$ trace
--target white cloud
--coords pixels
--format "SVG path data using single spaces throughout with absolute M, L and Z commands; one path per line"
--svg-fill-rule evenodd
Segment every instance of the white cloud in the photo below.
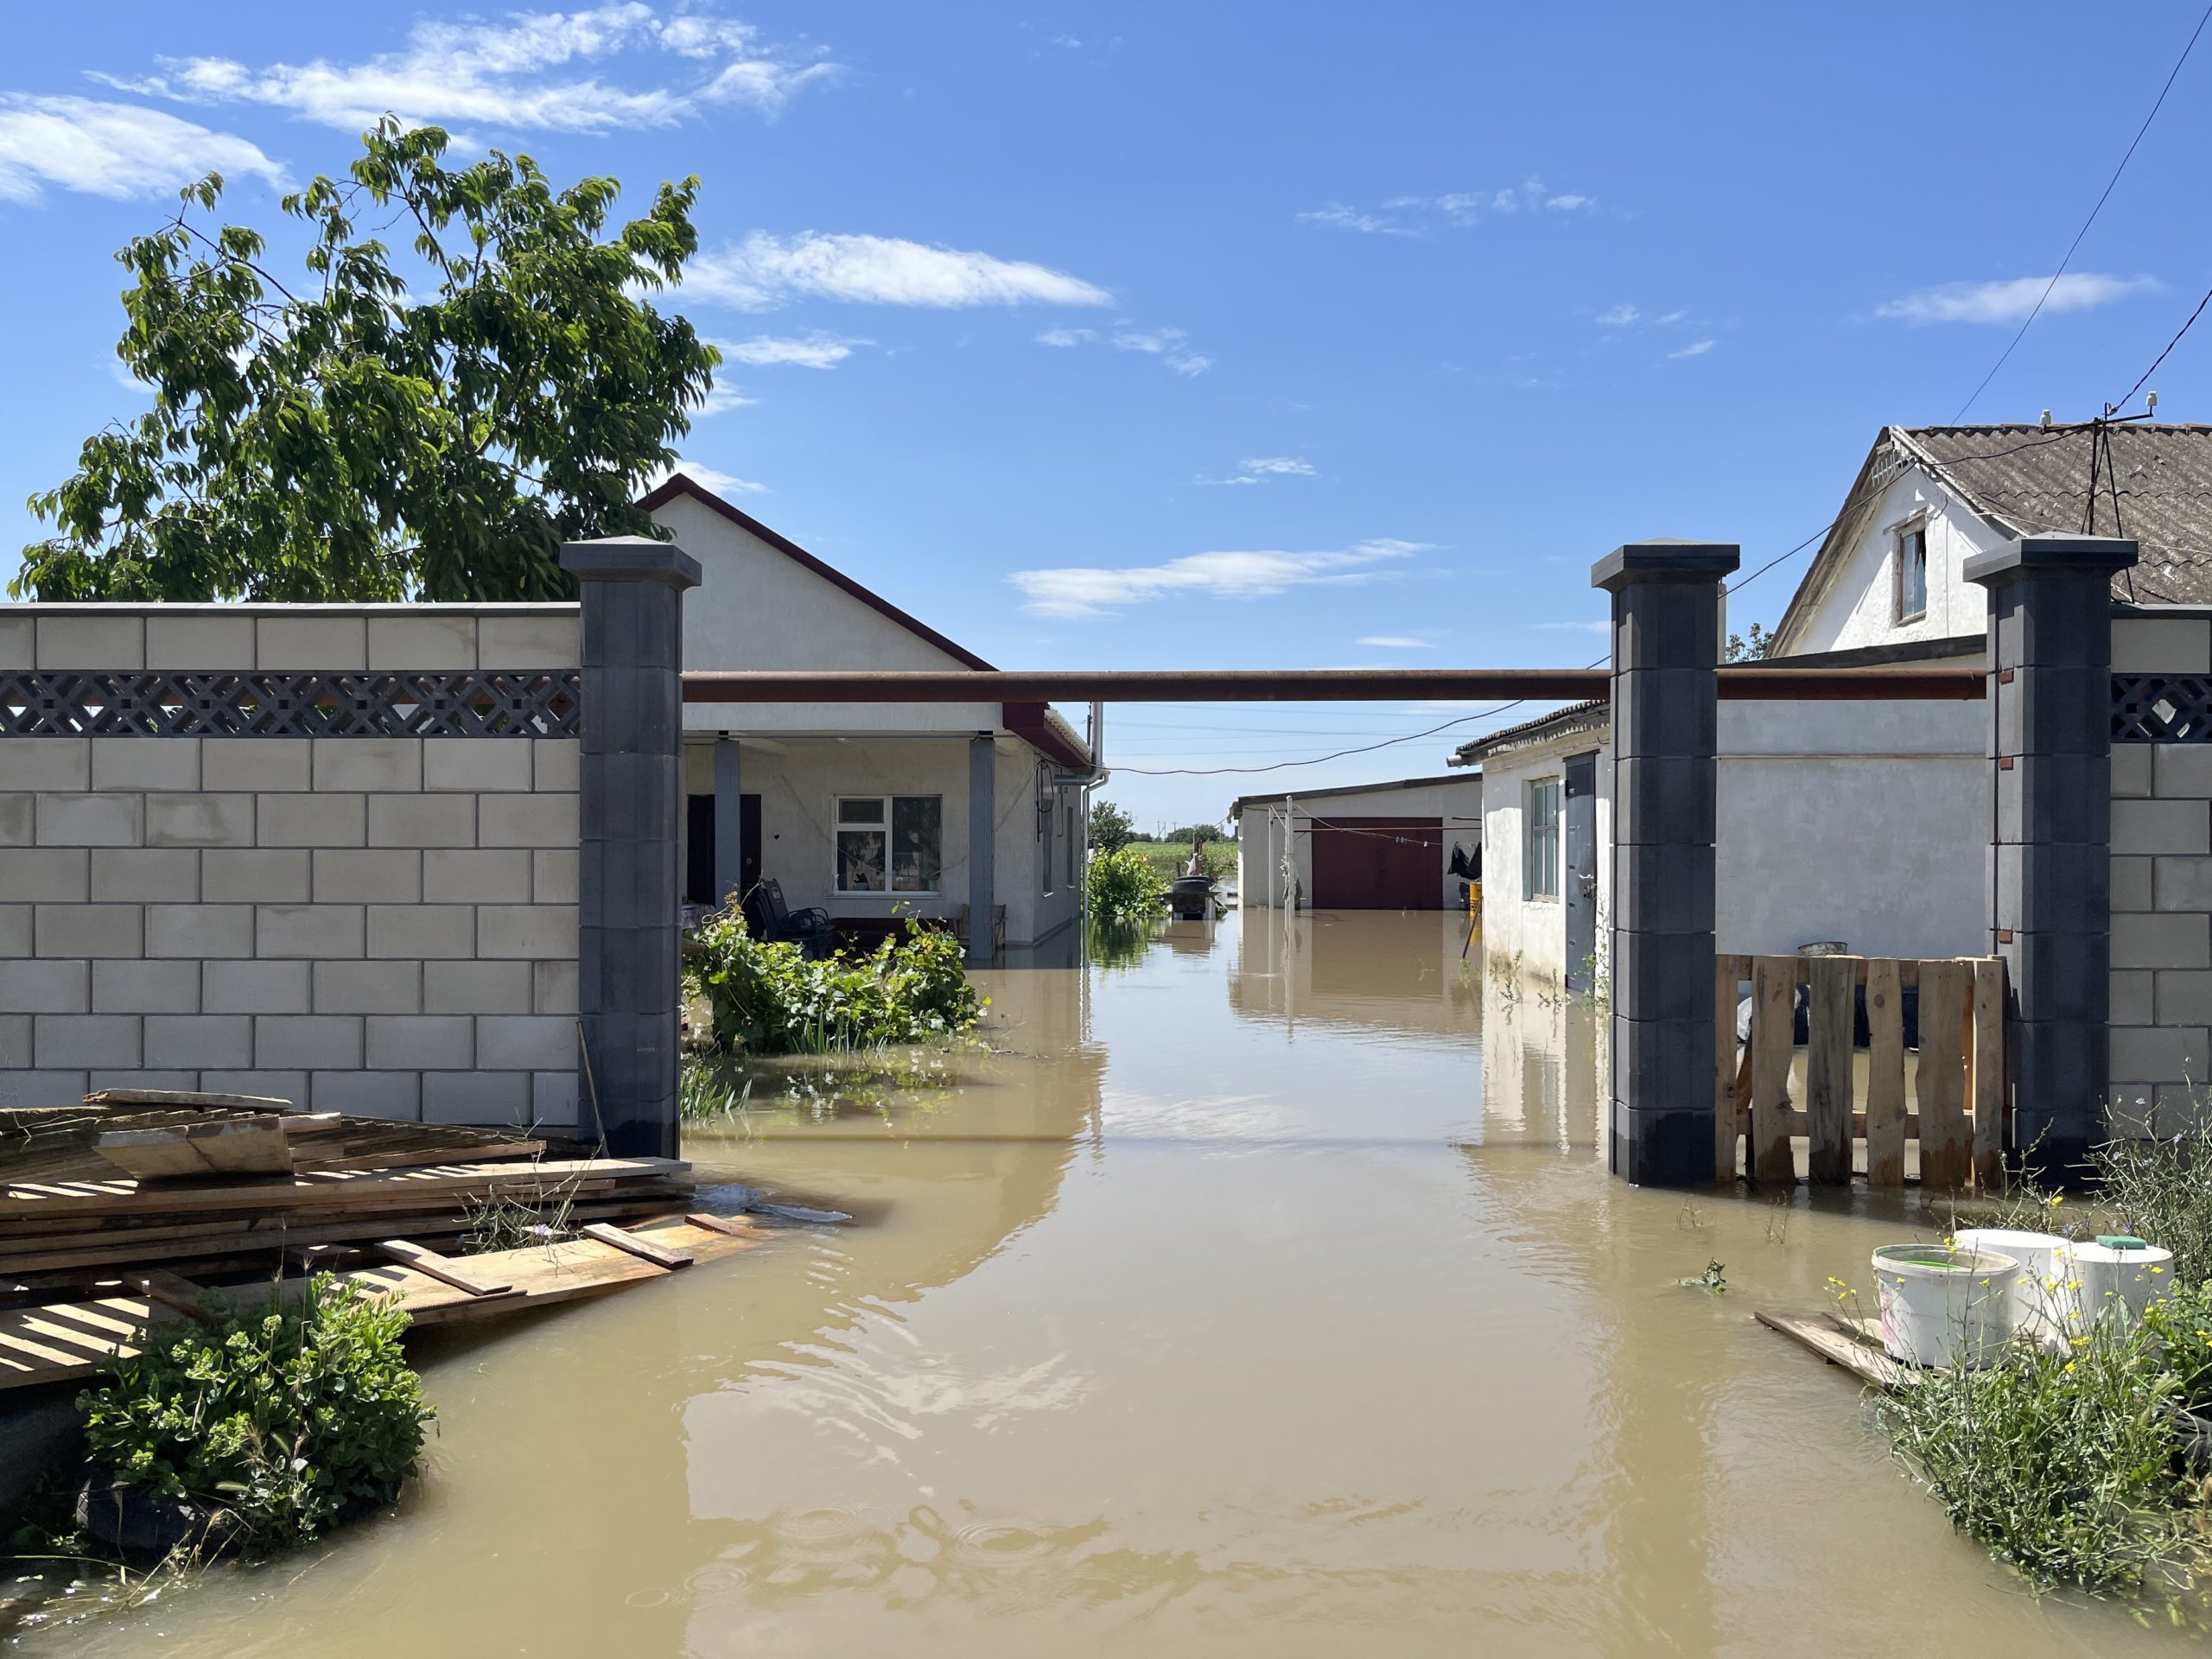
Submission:
M 2142 291 L 2156 290 L 2159 284 L 2150 277 L 2125 279 L 2097 272 L 2062 274 L 2054 283 L 2049 277 L 2027 277 L 1977 283 L 1956 283 L 1929 288 L 1877 307 L 1877 316 L 1918 324 L 1960 322 L 2007 325 L 2025 321 L 2041 299 L 2043 311 L 2055 313 L 2089 309 Z M 2046 287 L 2050 289 L 2049 299 L 2042 299 Z
M 211 171 L 258 177 L 275 188 L 286 183 L 283 168 L 249 141 L 142 106 L 72 97 L 0 94 L 0 199 L 35 202 L 45 185 L 120 200 L 172 191 Z
M 1295 217 L 1298 221 L 1368 234 L 1411 236 L 1418 233 L 1376 216 L 1357 211 L 1341 203 L 1330 202 L 1322 208 L 1299 213 Z M 1390 206 L 1412 205 L 1415 199 L 1400 198 Z
M 1684 359 L 1701 356 L 1710 352 L 1717 343 L 1715 340 L 1708 338 L 1697 340 L 1681 348 L 1666 353 L 1669 359 Z
M 1545 200 L 1544 205 L 1548 210 L 1570 212 L 1594 206 L 1594 198 L 1586 195 L 1568 194 L 1552 196 Z
M 1634 304 L 1623 302 L 1598 315 L 1595 320 L 1599 325 L 1611 327 L 1624 327 L 1637 321 L 1642 315 Z
M 1116 349 L 1159 356 L 1168 368 L 1179 374 L 1192 376 L 1205 372 L 1212 366 L 1212 359 L 1188 349 L 1185 331 L 1173 327 L 1162 327 L 1147 332 L 1125 328 L 1113 335 L 1112 343 Z
M 1080 327 L 1060 327 L 1045 331 L 1035 336 L 1036 343 L 1057 348 L 1067 348 L 1094 341 L 1099 337 L 1095 330 Z
M 1665 327 L 1678 324 L 1685 320 L 1686 313 L 1679 309 L 1662 315 L 1653 320 L 1654 326 Z
M 1201 484 L 1232 486 L 1255 486 L 1276 477 L 1313 476 L 1316 471 L 1309 462 L 1288 456 L 1246 459 L 1235 474 L 1217 479 L 1199 479 Z
M 1361 637 L 1355 642 L 1361 646 L 1378 649 L 1398 650 L 1435 650 L 1437 642 L 1433 639 L 1407 636 L 1378 635 Z
M 1585 632 L 1603 634 L 1611 632 L 1612 625 L 1608 620 L 1576 621 L 1534 623 L 1529 626 L 1541 630 L 1555 630 Z
M 1299 586 L 1357 585 L 1394 578 L 1402 573 L 1392 565 L 1426 550 L 1429 544 L 1376 538 L 1332 551 L 1208 551 L 1150 566 L 1122 568 L 1059 568 L 1014 572 L 1008 579 L 1025 594 L 1025 609 L 1037 614 L 1075 619 L 1109 616 L 1122 607 L 1184 593 L 1236 599 L 1269 596 Z
M 736 385 L 717 381 L 709 392 L 701 405 L 692 411 L 695 418 L 712 416 L 736 408 L 755 405 L 759 399 L 743 395 Z
M 1566 213 L 1597 207 L 1597 199 L 1588 194 L 1549 192 L 1540 180 L 1531 179 L 1516 187 L 1494 190 L 1451 192 L 1436 195 L 1402 194 L 1384 199 L 1376 213 L 1332 200 L 1321 207 L 1296 213 L 1297 222 L 1363 233 L 1419 238 L 1439 219 L 1455 226 L 1472 226 L 1483 213 L 1510 213 L 1542 209 Z
M 417 22 L 403 48 L 347 64 L 324 60 L 255 67 L 220 56 L 160 60 L 162 73 L 137 79 L 99 76 L 118 88 L 197 104 L 245 102 L 284 109 L 302 118 L 348 130 L 359 130 L 389 111 L 411 124 L 478 123 L 505 129 L 584 132 L 667 126 L 719 105 L 746 105 L 772 117 L 804 86 L 835 77 L 839 67 L 817 56 L 765 46 L 752 25 L 688 11 L 663 17 L 650 6 L 632 1 L 569 12 L 517 12 L 499 21 Z M 683 71 L 677 82 L 631 89 L 601 80 L 594 66 L 611 58 L 643 54 L 673 57 Z
M 758 336 L 741 340 L 712 340 L 725 359 L 758 366 L 798 366 L 819 370 L 830 370 L 850 356 L 853 346 L 873 344 L 870 340 L 817 333 L 803 338 Z
M 699 300 L 747 309 L 768 309 L 798 296 L 873 303 L 947 308 L 1031 303 L 1101 306 L 1113 302 L 1107 290 L 1045 265 L 897 238 L 808 232 L 787 238 L 757 231 L 739 244 L 694 257 L 685 270 L 683 289 Z
M 768 486 L 679 456 L 672 466 L 659 467 L 646 474 L 638 486 L 641 494 L 658 486 L 675 473 L 682 473 L 707 489 L 722 496 L 768 493 Z

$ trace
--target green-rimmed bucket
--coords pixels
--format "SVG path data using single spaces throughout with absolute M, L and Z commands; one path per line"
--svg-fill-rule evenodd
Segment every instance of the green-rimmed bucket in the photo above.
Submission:
M 2018 1261 L 1987 1249 L 1906 1243 L 1873 1251 L 1883 1340 L 1891 1356 L 1909 1363 L 1930 1367 L 1978 1367 L 1990 1363 L 2013 1332 L 2015 1322 L 2014 1286 L 2023 1269 Z

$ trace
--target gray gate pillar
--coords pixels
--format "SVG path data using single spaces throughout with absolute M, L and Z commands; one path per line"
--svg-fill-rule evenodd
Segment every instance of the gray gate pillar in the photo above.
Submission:
M 994 964 L 995 893 L 995 733 L 979 733 L 970 741 L 969 759 L 969 943 L 967 958 L 970 966 L 988 967 Z
M 681 594 L 702 581 L 699 563 L 671 543 L 644 537 L 618 537 L 564 544 L 561 563 L 579 578 L 582 605 L 581 822 L 579 1014 L 585 1052 L 580 1062 L 578 1133 L 583 1137 L 600 1128 L 613 1155 L 674 1157 L 678 1150 L 680 831 L 682 827 Z
M 2005 960 L 2009 986 L 2008 1071 L 2015 1111 L 2010 1147 L 2041 1178 L 2078 1182 L 2088 1147 L 2103 1138 L 2109 1068 L 2111 646 L 2111 576 L 2137 562 L 2136 543 L 2120 538 L 2052 536 L 2025 537 L 1966 561 L 1964 576 L 1988 589 L 1988 746 L 1993 805 L 1989 855 L 1988 919 L 1994 951 Z
M 1662 540 L 1624 545 L 1592 567 L 1592 582 L 1612 595 L 1613 880 L 1611 883 L 1610 1168 L 1638 1185 L 1710 1185 L 1714 1177 L 1715 746 L 1719 582 L 1740 563 L 1737 545 Z
M 726 905 L 742 898 L 742 798 L 741 746 L 738 739 L 724 734 L 715 743 L 713 772 L 715 804 L 714 892 L 717 905 Z

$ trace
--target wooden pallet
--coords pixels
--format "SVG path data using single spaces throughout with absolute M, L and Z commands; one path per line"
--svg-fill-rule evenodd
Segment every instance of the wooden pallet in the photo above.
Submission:
M 737 1217 L 668 1216 L 629 1230 L 624 1246 L 591 1236 L 514 1250 L 407 1264 L 395 1260 L 339 1275 L 372 1292 L 397 1297 L 417 1329 L 594 1296 L 668 1276 L 671 1269 L 651 1255 L 709 1262 L 750 1248 L 768 1236 Z M 159 1282 L 128 1294 L 0 1312 L 0 1390 L 81 1381 L 96 1374 L 110 1358 L 136 1355 L 150 1325 L 163 1319 L 189 1317 L 177 1307 L 189 1285 L 168 1274 Z M 221 1293 L 238 1306 L 265 1305 L 273 1287 L 258 1282 Z M 304 1281 L 283 1281 L 282 1294 L 296 1296 Z

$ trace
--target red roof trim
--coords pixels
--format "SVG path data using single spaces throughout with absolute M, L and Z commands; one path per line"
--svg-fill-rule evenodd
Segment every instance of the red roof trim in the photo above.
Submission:
M 992 664 L 944 636 L 678 471 L 634 504 L 639 510 L 650 513 L 680 495 L 690 497 L 858 600 L 882 615 L 974 670 L 993 671 Z
M 1072 769 L 1089 769 L 1093 762 L 1086 748 L 1050 717 L 1049 705 L 1039 702 L 1007 702 L 1001 704 L 1001 721 L 1007 730 L 1021 738 L 1043 756 Z

